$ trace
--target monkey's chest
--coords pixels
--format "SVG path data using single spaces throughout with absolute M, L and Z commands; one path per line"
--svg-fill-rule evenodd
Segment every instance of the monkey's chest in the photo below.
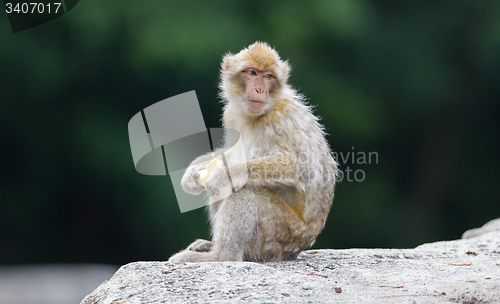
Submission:
M 265 132 L 254 132 L 247 130 L 240 131 L 243 148 L 245 155 L 246 160 L 253 159 L 277 154 L 284 149 L 271 137 L 265 136 Z
M 252 140 L 243 141 L 244 152 L 247 160 L 259 158 L 279 153 L 280 149 L 276 144 L 272 145 L 267 141 L 261 140 L 257 138 L 250 139 Z

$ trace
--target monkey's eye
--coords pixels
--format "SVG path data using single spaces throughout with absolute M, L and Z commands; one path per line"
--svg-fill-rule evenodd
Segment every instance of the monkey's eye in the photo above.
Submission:
M 249 72 L 247 73 L 253 76 L 256 76 L 257 74 L 258 73 L 254 70 L 252 69 L 250 69 L 246 72 Z
M 272 79 L 276 77 L 271 73 L 267 73 L 263 76 L 269 79 Z

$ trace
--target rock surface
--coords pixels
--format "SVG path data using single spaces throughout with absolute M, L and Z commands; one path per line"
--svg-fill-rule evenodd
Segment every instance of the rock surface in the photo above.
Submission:
M 466 239 L 475 237 L 491 232 L 496 231 L 500 232 L 500 218 L 498 218 L 490 221 L 483 225 L 482 227 L 468 230 L 462 234 L 462 239 Z
M 395 303 L 500 303 L 500 230 L 495 230 L 473 238 L 425 244 L 413 249 L 359 249 L 337 250 L 311 250 L 303 252 L 294 261 L 260 263 L 236 262 L 172 264 L 167 262 L 135 262 L 123 266 L 108 280 L 82 300 L 81 304 L 179 303 L 351 303 L 362 302 Z

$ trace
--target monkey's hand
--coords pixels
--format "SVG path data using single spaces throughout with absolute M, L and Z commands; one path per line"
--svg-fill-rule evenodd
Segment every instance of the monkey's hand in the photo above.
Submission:
M 216 168 L 210 175 L 208 179 L 206 181 L 206 185 L 205 187 L 207 191 L 210 196 L 217 196 L 221 193 L 221 189 L 226 186 L 230 184 L 226 169 L 223 165 L 223 167 Z
M 202 162 L 202 163 L 192 165 L 186 169 L 186 170 L 181 181 L 181 185 L 184 191 L 191 194 L 197 195 L 199 194 L 205 189 L 203 185 L 199 184 L 197 180 L 200 176 L 198 172 L 206 167 L 206 162 Z

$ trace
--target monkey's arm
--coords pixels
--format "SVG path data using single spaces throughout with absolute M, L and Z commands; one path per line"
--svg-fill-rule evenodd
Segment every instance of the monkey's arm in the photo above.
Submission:
M 245 185 L 252 187 L 264 187 L 287 186 L 293 186 L 299 189 L 303 188 L 304 178 L 304 173 L 297 159 L 291 156 L 283 155 L 274 155 L 248 160 L 244 163 L 235 164 L 229 166 L 230 178 L 235 189 L 239 189 Z M 226 168 L 222 167 L 215 170 L 206 182 L 206 189 L 210 195 L 217 194 L 217 189 L 224 187 L 228 182 L 227 173 Z
M 299 163 L 298 163 L 297 158 L 286 155 L 274 155 L 248 160 L 246 163 L 248 178 L 246 185 L 255 187 L 270 186 L 297 186 L 297 182 L 301 182 L 303 178 Z

